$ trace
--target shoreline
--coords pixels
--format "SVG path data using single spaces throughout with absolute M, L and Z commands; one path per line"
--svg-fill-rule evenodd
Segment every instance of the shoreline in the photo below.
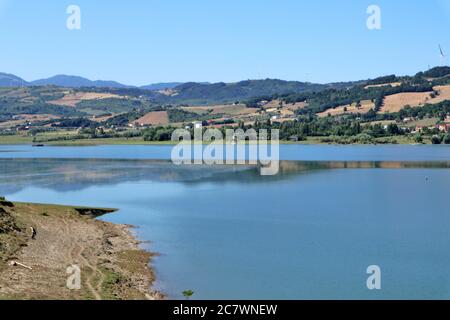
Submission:
M 0 146 L 32 146 L 37 148 L 44 147 L 85 147 L 108 146 L 165 146 L 172 147 L 177 145 L 178 143 L 167 142 L 159 143 L 149 143 L 143 142 L 129 143 L 125 142 L 117 143 L 118 142 L 111 143 L 104 141 L 92 143 L 84 143 L 80 141 L 76 141 L 69 143 L 45 143 L 38 147 L 35 146 L 31 143 L 14 143 L 5 142 L 0 140 Z M 403 146 L 430 146 L 436 144 L 428 143 L 416 143 L 412 142 L 402 143 L 339 143 L 311 142 L 312 141 L 304 142 L 294 142 L 280 141 L 278 145 L 288 145 L 311 146 Z M 448 146 L 448 144 L 441 144 L 435 146 Z M 209 145 L 209 143 L 203 143 L 203 145 Z
M 89 300 L 157 300 L 166 298 L 163 294 L 152 290 L 156 275 L 150 264 L 156 254 L 145 250 L 140 247 L 141 242 L 132 233 L 132 226 L 109 223 L 96 219 L 102 215 L 114 212 L 115 209 L 90 208 L 0 201 L 0 284 L 0 299 Z M 80 271 L 81 288 L 77 289 L 69 289 L 66 284 L 71 274 L 67 273 L 70 266 L 78 266 Z M 32 239 L 32 226 L 36 232 L 36 238 Z
M 145 141 L 141 138 L 104 138 L 86 139 L 64 140 L 54 140 L 34 142 L 32 137 L 24 136 L 0 136 L 0 145 L 33 145 L 37 143 L 47 146 L 90 146 L 113 145 L 136 145 L 159 146 L 173 146 L 179 144 L 179 142 L 167 141 Z M 305 140 L 301 141 L 291 141 L 283 140 L 279 141 L 279 145 L 334 145 L 338 146 L 343 145 L 423 145 L 430 145 L 432 144 L 430 139 L 424 139 L 424 143 L 417 143 L 411 138 L 403 136 L 391 136 L 393 137 L 377 138 L 371 142 L 364 143 L 354 142 L 349 143 L 324 141 L 323 140 L 331 137 L 309 137 Z M 210 143 L 202 143 L 206 145 Z

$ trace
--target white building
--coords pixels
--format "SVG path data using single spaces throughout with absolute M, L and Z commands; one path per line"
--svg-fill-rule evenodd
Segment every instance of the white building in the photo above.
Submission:
M 193 125 L 194 123 L 194 128 L 197 129 L 201 129 L 203 124 L 202 122 L 194 122 Z

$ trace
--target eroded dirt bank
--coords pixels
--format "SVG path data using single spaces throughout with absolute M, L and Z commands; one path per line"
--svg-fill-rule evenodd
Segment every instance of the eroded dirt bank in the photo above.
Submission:
M 131 234 L 129 226 L 112 224 L 94 219 L 96 216 L 114 211 L 106 209 L 95 209 L 20 203 L 10 203 L 6 201 L 0 201 L 0 299 L 163 299 L 162 294 L 150 290 L 155 275 L 148 265 L 153 255 L 139 248 L 139 243 Z M 68 289 L 67 280 L 74 273 L 67 273 L 70 266 L 78 266 L 80 271 L 81 289 Z

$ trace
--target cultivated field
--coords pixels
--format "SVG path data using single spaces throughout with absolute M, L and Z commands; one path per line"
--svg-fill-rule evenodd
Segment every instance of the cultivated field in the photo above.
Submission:
M 374 108 L 374 104 L 372 101 L 368 100 L 363 100 L 365 101 L 361 101 L 361 106 L 359 107 L 356 106 L 356 102 L 350 105 L 340 106 L 334 109 L 329 109 L 323 112 L 319 113 L 318 114 L 319 117 L 326 117 L 330 114 L 331 116 L 335 116 L 344 114 L 357 113 L 363 114 L 368 112 L 369 110 Z
M 305 102 L 299 102 L 291 104 L 284 103 L 280 103 L 280 100 L 273 100 L 263 106 L 263 109 L 268 110 L 276 108 L 287 109 L 293 111 L 304 108 L 309 105 Z
M 79 92 L 75 93 L 67 92 L 63 98 L 57 100 L 49 101 L 48 103 L 56 105 L 72 107 L 76 107 L 79 102 L 86 100 L 97 100 L 113 98 L 125 98 L 115 94 L 104 93 L 86 92 Z
M 404 107 L 408 105 L 412 107 L 421 106 L 428 102 L 431 98 L 431 92 L 407 92 L 403 93 L 400 93 L 392 95 L 386 96 L 384 100 L 384 103 L 380 111 L 380 112 L 385 113 L 397 112 L 404 108 Z
M 362 126 L 371 126 L 378 125 L 385 126 L 390 124 L 394 124 L 397 122 L 394 120 L 383 120 L 381 121 L 375 121 L 362 123 Z
M 404 107 L 408 105 L 414 107 L 422 106 L 425 104 L 436 104 L 445 100 L 450 100 L 450 85 L 445 86 L 437 86 L 432 89 L 440 93 L 433 98 L 431 94 L 432 92 L 403 93 L 386 96 L 381 112 L 397 112 L 404 108 Z
M 101 122 L 106 121 L 118 115 L 119 114 L 110 114 L 112 115 L 100 116 L 93 116 L 93 117 L 89 119 L 96 122 Z
M 29 114 L 21 114 L 14 116 L 14 120 L 4 122 L 0 122 L 0 128 L 9 128 L 14 127 L 18 125 L 25 125 L 29 123 L 33 123 L 43 121 L 55 119 L 58 119 L 59 117 L 54 115 L 46 114 L 33 115 Z
M 422 119 L 415 121 L 408 122 L 404 124 L 406 127 L 411 128 L 415 128 L 418 126 L 426 127 L 430 127 L 436 125 L 439 121 L 441 119 L 437 118 L 424 118 L 426 119 Z
M 148 113 L 135 121 L 141 125 L 165 125 L 169 124 L 168 112 L 164 111 L 159 111 L 157 112 L 152 112 Z
M 400 86 L 403 83 L 399 82 L 392 82 L 394 83 L 389 83 L 374 85 L 369 85 L 365 86 L 365 89 L 381 87 L 389 86 L 394 87 Z
M 236 105 L 224 105 L 204 106 L 182 107 L 183 110 L 190 112 L 201 114 L 206 114 L 217 115 L 222 114 L 232 116 L 246 115 L 253 114 L 258 110 L 254 108 L 248 108 L 242 104 Z
M 284 103 L 283 108 L 289 109 L 287 110 L 295 111 L 299 109 L 302 109 L 308 106 L 308 103 L 304 102 L 295 102 L 297 103 L 289 104 L 285 104 Z
M 441 102 L 445 100 L 450 100 L 450 85 L 445 85 L 447 86 L 437 86 L 432 88 L 440 94 L 436 96 L 436 97 L 429 100 L 428 103 L 432 103 L 433 104 Z

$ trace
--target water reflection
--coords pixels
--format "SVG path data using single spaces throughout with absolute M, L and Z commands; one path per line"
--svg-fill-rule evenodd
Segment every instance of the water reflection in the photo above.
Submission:
M 450 161 L 414 162 L 372 161 L 280 161 L 280 173 L 275 176 L 260 176 L 258 166 L 223 165 L 219 166 L 193 165 L 177 166 L 166 160 L 123 160 L 87 159 L 0 159 L 0 194 L 8 194 L 18 192 L 27 187 L 34 186 L 60 191 L 68 191 L 81 190 L 94 185 L 112 185 L 127 182 L 146 181 L 169 182 L 178 182 L 186 184 L 208 183 L 224 183 L 231 182 L 244 184 L 277 181 L 292 178 L 300 174 L 312 173 L 323 170 L 338 169 L 392 169 L 433 168 L 450 168 Z

